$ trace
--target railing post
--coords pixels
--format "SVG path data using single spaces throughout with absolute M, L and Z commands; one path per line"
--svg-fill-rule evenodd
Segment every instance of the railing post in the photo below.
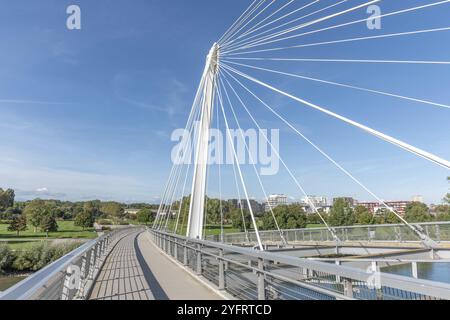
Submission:
M 93 280 L 94 276 L 95 262 L 95 247 L 90 250 L 89 262 L 88 267 L 88 280 Z
M 266 285 L 264 270 L 264 260 L 261 258 L 259 258 L 258 261 L 258 270 L 257 279 L 258 283 L 257 284 L 258 296 L 258 300 L 262 301 L 265 300 L 266 300 L 266 289 L 265 285 Z
M 339 283 L 341 282 L 341 277 L 338 275 L 336 275 L 336 282 Z M 341 265 L 341 262 L 338 260 L 336 260 L 335 263 L 338 267 L 339 266 Z
M 353 292 L 353 285 L 351 280 L 349 279 L 345 279 L 343 283 L 344 283 L 344 295 L 350 298 L 352 298 L 354 297 Z
M 202 259 L 201 248 L 201 244 L 197 244 L 197 262 L 196 271 L 197 275 L 201 275 L 202 273 Z
M 225 271 L 223 258 L 224 254 L 223 249 L 219 249 L 219 286 L 219 290 L 225 290 Z
M 183 265 L 186 266 L 188 265 L 188 250 L 187 245 L 188 247 L 188 243 L 189 242 L 185 241 L 183 251 Z
M 176 260 L 178 260 L 178 243 L 176 238 L 174 238 L 174 255 L 173 255 Z
M 95 267 L 96 269 L 99 265 L 100 261 L 99 262 L 100 258 L 100 248 L 98 242 L 95 246 Z
M 412 262 L 412 274 L 413 278 L 418 279 L 418 266 L 417 262 Z
M 83 299 L 84 297 L 84 289 L 89 275 L 88 271 L 90 271 L 86 269 L 88 256 L 88 253 L 85 253 L 82 258 L 82 261 L 80 271 L 80 278 L 81 276 L 80 283 L 80 287 L 78 288 L 79 292 L 79 297 Z

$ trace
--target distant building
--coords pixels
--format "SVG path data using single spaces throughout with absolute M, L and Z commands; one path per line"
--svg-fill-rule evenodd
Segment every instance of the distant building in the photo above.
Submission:
M 354 198 L 350 197 L 337 197 L 339 198 L 334 198 L 333 201 L 333 205 L 335 204 L 337 200 L 341 200 L 341 199 L 352 207 L 354 207 L 358 203 Z
M 130 215 L 137 215 L 137 213 L 141 210 L 139 209 L 129 208 L 131 209 L 126 209 L 124 210 L 125 214 Z
M 282 205 L 287 205 L 287 196 L 283 195 L 270 195 L 267 200 L 268 200 L 266 204 L 265 205 L 265 210 L 266 212 L 270 211 L 270 210 Z
M 310 196 L 302 198 L 302 202 L 309 205 L 311 203 L 316 207 L 323 207 L 328 206 L 328 201 L 326 197 L 324 196 Z
M 376 202 L 358 202 L 358 206 L 362 206 L 366 208 L 372 214 L 374 214 L 381 208 L 380 203 Z
M 391 208 L 403 217 L 406 213 L 406 209 L 409 204 L 413 202 L 410 201 L 386 201 L 385 203 Z M 386 208 L 382 203 L 376 202 L 359 202 L 358 204 L 359 206 L 363 206 L 369 210 L 372 214 L 376 214 L 381 210 Z
M 416 195 L 418 196 L 414 196 L 412 200 L 413 202 L 424 203 L 424 197 L 420 195 Z
M 411 201 L 390 201 L 386 202 L 386 204 L 403 217 L 406 213 L 406 209 L 408 205 L 412 203 Z
M 240 201 L 237 199 L 233 199 L 229 200 L 229 202 L 232 207 L 240 210 L 242 205 L 242 209 L 247 210 L 249 210 L 248 203 L 246 199 L 241 199 Z M 261 215 L 264 211 L 264 205 L 260 203 L 253 199 L 249 199 L 252 210 L 255 215 Z
M 303 198 L 300 204 L 304 209 L 306 212 L 312 214 L 312 213 L 316 213 L 314 209 L 314 208 L 320 211 L 327 213 L 331 210 L 331 206 L 329 205 L 328 204 L 328 199 L 324 196 L 309 196 Z

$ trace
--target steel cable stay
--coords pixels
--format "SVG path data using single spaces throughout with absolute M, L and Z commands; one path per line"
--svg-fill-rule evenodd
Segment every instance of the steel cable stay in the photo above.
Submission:
M 221 61 L 231 64 L 241 66 L 252 69 L 264 71 L 268 72 L 287 76 L 320 83 L 332 85 L 345 88 L 352 89 L 387 96 L 407 100 L 439 107 L 450 109 L 450 105 L 439 103 L 417 98 L 409 97 L 401 95 L 362 87 L 353 85 L 330 81 L 325 80 L 317 78 L 309 77 L 302 75 L 290 73 L 272 69 L 264 68 L 252 65 L 238 63 L 224 59 Z
M 343 0 L 331 5 L 330 5 L 321 9 L 294 19 L 269 29 L 261 32 L 257 34 L 241 40 L 234 43 L 233 47 L 238 47 L 239 45 L 243 45 L 253 39 L 261 36 L 270 32 L 281 28 L 285 26 L 304 19 L 311 16 L 332 8 L 350 0 Z M 298 11 L 305 9 L 312 5 L 316 4 L 318 1 L 316 0 L 298 9 L 293 11 L 292 14 Z M 273 22 L 266 25 L 272 24 L 282 19 L 283 19 L 291 14 L 282 17 L 273 21 Z M 229 42 L 230 45 L 224 48 L 230 47 L 232 41 Z
M 270 141 L 267 136 L 262 130 L 262 129 L 249 110 L 247 106 L 228 80 L 224 77 L 228 85 L 232 90 L 244 109 L 260 132 L 263 137 L 265 142 L 269 144 L 271 151 L 275 153 L 276 156 L 280 161 L 287 171 L 289 175 L 297 186 L 302 194 L 304 195 L 308 203 L 312 208 L 316 215 L 317 214 L 328 230 L 334 239 L 337 243 L 341 242 L 339 238 L 334 231 L 329 225 L 324 218 L 320 213 L 315 205 L 311 200 L 304 188 L 287 165 L 279 153 Z M 271 212 L 276 222 L 276 218 L 271 207 Z M 277 228 L 282 236 L 282 233 L 277 222 Z M 265 192 L 266 200 L 268 198 Z M 261 184 L 261 181 L 258 175 L 259 180 Z M 225 70 L 226 74 L 228 72 Z
M 259 233 L 258 227 L 256 221 L 251 204 L 249 196 L 240 166 L 239 161 L 234 145 L 230 145 L 233 153 L 234 161 L 235 161 L 241 183 L 248 206 L 250 213 L 253 225 L 256 235 L 259 249 L 264 252 L 264 249 Z M 221 92 L 215 83 L 215 89 L 219 99 L 219 104 L 222 112 L 223 118 L 225 124 L 225 128 L 229 141 L 233 141 L 224 108 Z
M 191 148 L 196 149 L 197 156 L 193 179 L 191 197 L 191 207 L 188 214 L 183 214 L 182 230 L 187 215 L 189 231 L 191 215 L 195 213 L 195 222 L 191 235 L 196 233 L 196 227 L 201 230 L 196 237 L 205 237 L 208 217 L 208 199 L 206 195 L 209 178 L 209 165 L 197 164 L 209 149 L 210 140 L 205 144 L 216 111 L 217 130 L 220 130 L 220 110 L 222 114 L 225 128 L 230 135 L 225 107 L 227 103 L 243 140 L 266 201 L 268 199 L 266 191 L 242 132 L 242 128 L 229 94 L 229 88 L 256 126 L 260 128 L 257 120 L 252 114 L 243 98 L 236 90 L 228 77 L 249 93 L 285 124 L 373 197 L 381 204 L 393 213 L 419 237 L 425 245 L 433 247 L 435 243 L 416 226 L 410 224 L 392 208 L 318 146 L 310 140 L 266 103 L 237 78 L 255 83 L 260 86 L 361 130 L 375 137 L 436 164 L 446 169 L 450 169 L 449 161 L 328 109 L 324 107 L 287 92 L 269 83 L 254 77 L 236 68 L 241 67 L 332 86 L 355 90 L 442 108 L 449 109 L 450 105 L 433 101 L 365 87 L 348 83 L 343 83 L 323 79 L 240 62 L 244 61 L 302 63 L 340 63 L 435 65 L 449 65 L 450 61 L 439 60 L 349 59 L 301 57 L 243 56 L 258 53 L 379 39 L 427 34 L 448 31 L 450 27 L 432 28 L 374 35 L 317 41 L 282 47 L 266 47 L 271 44 L 356 24 L 368 21 L 367 18 L 336 24 L 333 20 L 382 1 L 380 0 L 364 1 L 346 8 L 341 8 L 336 12 L 328 12 L 323 16 L 301 23 L 299 21 L 343 4 L 349 1 L 339 1 L 315 10 L 308 10 L 307 14 L 292 20 L 287 18 L 307 9 L 311 9 L 320 1 L 310 1 L 297 8 L 292 8 L 293 0 L 283 2 L 260 0 L 255 0 L 227 30 L 210 51 L 204 73 L 202 77 L 186 128 L 190 128 L 194 107 L 203 125 L 202 134 L 197 137 Z M 161 229 L 173 229 L 171 219 L 176 219 L 173 232 L 178 233 L 190 167 L 184 172 L 182 167 L 173 166 L 162 199 L 154 225 Z M 241 187 L 249 209 L 259 248 L 263 250 L 262 242 L 235 147 L 232 142 L 233 138 L 229 136 L 234 159 L 233 164 L 233 171 L 239 206 L 246 236 L 249 241 L 241 196 Z M 278 157 L 295 183 L 306 197 L 307 201 L 337 242 L 339 239 L 315 206 L 293 173 L 275 149 Z M 222 163 L 218 163 L 218 186 L 220 218 L 220 240 L 224 242 L 223 173 Z M 450 0 L 445 0 L 425 4 L 370 17 L 372 19 L 395 16 L 449 3 Z M 326 21 L 332 21 L 333 25 L 305 31 L 301 33 L 296 32 Z M 184 176 L 177 215 L 172 215 L 172 210 L 180 190 L 180 184 Z M 283 243 L 287 242 L 275 216 L 274 211 L 270 210 Z M 264 132 L 262 137 L 274 148 Z M 264 48 L 254 50 L 255 46 Z M 196 207 L 200 213 L 193 212 Z M 192 198 L 196 193 L 197 199 Z
M 166 221 L 163 229 L 167 231 L 170 219 L 172 212 L 172 207 L 173 207 L 180 180 L 182 176 L 183 164 L 187 161 L 187 157 L 190 153 L 189 145 L 183 141 L 183 147 L 181 151 L 183 155 L 180 163 L 177 164 L 177 167 L 173 182 L 169 192 L 169 196 L 168 200 L 169 206 L 168 204 L 164 210 Z M 195 121 L 196 117 L 200 115 L 200 108 L 196 108 L 195 115 L 192 119 L 189 130 L 189 135 L 192 135 L 193 131 L 195 134 Z M 175 160 L 180 162 L 180 159 Z M 185 137 L 182 138 L 185 139 Z
M 261 85 L 263 83 L 223 63 L 220 65 L 226 69 L 235 81 L 248 92 L 259 101 L 277 117 L 302 138 L 306 141 L 330 161 L 340 170 L 360 186 L 372 196 L 381 204 L 391 212 L 395 214 L 398 218 L 416 234 L 417 234 L 426 246 L 431 247 L 436 246 L 436 243 L 414 225 L 412 225 L 408 222 L 383 200 L 372 191 L 353 175 L 345 169 L 335 160 L 318 146 L 309 139 L 289 122 L 272 108 L 249 89 L 240 81 L 230 73 L 230 72 Z M 298 102 L 305 101 L 288 94 L 287 97 L 297 101 Z M 278 89 L 276 89 L 278 93 L 285 93 Z M 269 85 L 268 89 L 274 88 Z M 446 160 L 441 159 L 445 163 Z
M 223 40 L 228 36 L 235 26 L 241 22 L 241 20 L 245 18 L 245 16 L 248 12 L 258 0 L 254 0 L 235 21 L 231 25 L 221 37 L 219 38 L 218 43 L 223 43 Z
M 170 198 L 166 198 L 165 201 L 169 204 L 165 204 L 162 211 L 165 215 L 166 221 L 163 228 L 167 229 L 168 218 L 169 218 L 173 204 L 174 197 L 179 180 L 181 172 L 183 166 L 182 165 L 187 155 L 187 149 L 188 145 L 186 144 L 182 147 L 186 148 L 181 150 L 183 152 L 183 156 L 182 163 L 178 164 L 174 163 L 176 165 L 176 169 L 170 185 L 168 189 L 168 194 L 166 195 Z M 195 126 L 195 114 L 190 121 L 189 128 L 189 132 L 195 129 L 194 124 Z M 200 115 L 200 109 L 197 104 L 197 106 L 194 112 L 196 115 Z M 162 219 L 160 224 L 159 229 L 162 229 Z M 187 130 L 188 128 L 184 129 Z
M 239 36 L 236 39 L 236 40 L 254 32 L 258 30 L 256 29 L 263 23 L 274 16 L 281 11 L 290 5 L 295 2 L 295 0 L 291 0 L 285 4 L 257 23 L 244 32 Z M 235 41 L 235 40 L 232 40 L 227 43 L 228 45 Z M 275 20 L 273 20 L 269 23 L 274 23 Z M 266 26 L 263 26 L 259 28 L 263 28 Z M 319 0 L 315 0 L 317 1 Z
M 263 61 L 273 61 L 296 62 L 313 62 L 346 63 L 366 63 L 405 64 L 412 64 L 445 65 L 450 65 L 450 61 L 437 61 L 415 60 L 387 60 L 365 59 L 333 59 L 295 58 L 270 58 L 250 57 L 246 58 L 240 57 L 231 57 L 227 60 L 242 60 Z M 223 59 L 221 61 L 226 61 L 227 59 Z
M 272 0 L 271 2 L 260 11 L 253 17 L 237 30 L 234 33 L 234 35 L 239 34 L 239 32 L 240 32 L 252 22 L 259 16 L 265 12 L 276 0 Z
M 227 35 L 219 40 L 220 45 L 221 44 L 226 43 L 229 39 L 234 37 L 237 32 L 238 28 L 240 28 L 253 14 L 265 1 L 266 0 L 260 0 L 259 2 L 255 4 L 256 1 L 249 7 L 251 8 L 241 20 L 229 31 Z M 255 5 L 253 6 L 254 3 Z
M 382 39 L 396 37 L 405 36 L 418 35 L 437 32 L 450 31 L 450 27 L 443 27 L 439 28 L 426 29 L 410 31 L 390 33 L 372 36 L 358 37 L 327 41 L 315 42 L 297 45 L 282 47 L 264 49 L 258 50 L 239 52 L 227 54 L 223 54 L 224 57 L 238 56 L 256 53 L 271 52 L 292 49 L 320 46 L 325 45 L 356 42 L 358 41 L 369 40 Z
M 236 124 L 242 140 L 244 144 L 245 149 L 249 156 L 249 160 L 253 167 L 256 176 L 263 193 L 265 201 L 269 201 L 269 198 L 255 164 L 255 161 L 248 146 L 238 119 L 235 112 L 233 105 L 227 91 L 219 76 L 219 87 L 221 87 L 225 93 L 228 103 L 233 115 Z M 285 238 L 277 220 L 273 210 L 272 206 L 269 206 L 269 210 L 271 214 L 275 224 L 277 230 L 280 236 L 281 240 L 284 245 L 288 244 Z M 274 149 L 272 144 L 271 146 L 272 150 Z M 279 157 L 279 155 L 276 156 Z
M 219 181 L 218 180 L 219 188 L 219 195 L 220 215 L 221 223 L 220 228 L 221 226 L 220 235 L 221 241 L 223 244 L 224 240 L 224 214 L 223 210 L 222 185 L 222 164 L 223 146 L 221 146 L 222 148 L 218 151 L 220 152 L 220 156 L 218 165 Z M 217 107 L 217 101 L 218 97 L 216 95 L 216 101 L 215 105 L 216 113 L 216 118 L 217 124 L 216 124 L 218 132 L 220 132 L 220 115 L 219 110 Z
M 319 2 L 319 0 L 315 0 L 311 2 L 286 14 L 283 16 L 273 20 L 266 24 L 262 26 L 252 30 L 252 29 L 247 30 L 247 31 L 224 44 L 223 49 L 225 49 L 233 44 L 236 45 L 248 41 L 253 38 L 261 36 L 266 33 L 279 28 L 287 24 L 280 25 L 271 29 L 258 33 L 250 37 L 244 38 L 247 36 L 255 32 L 265 28 L 279 21 L 305 9 Z M 292 23 L 292 21 L 287 23 L 288 24 Z M 345 0 L 342 2 L 349 1 Z M 294 19 L 297 20 L 299 19 Z
M 200 114 L 200 106 L 204 97 L 200 96 L 205 84 L 205 72 L 204 72 L 199 84 L 192 106 L 188 119 L 186 124 L 185 131 L 193 126 L 195 114 Z M 170 186 L 173 181 L 173 176 L 176 165 L 177 164 L 173 163 L 172 169 L 164 192 L 161 200 L 161 204 L 158 211 L 155 221 L 152 228 L 160 228 L 162 222 L 161 216 L 167 206 L 166 202 Z
M 311 108 L 321 112 L 360 129 L 370 134 L 405 150 L 409 152 L 417 155 L 446 169 L 450 169 L 450 162 L 429 152 L 413 146 L 405 142 L 399 140 L 348 118 L 331 111 L 325 108 L 295 96 L 262 81 L 250 76 L 227 65 L 222 62 L 222 66 L 240 76 L 282 95 L 298 102 Z
M 241 46 L 237 48 L 233 46 L 226 51 L 231 52 L 234 50 L 242 48 L 249 48 L 254 46 L 266 44 L 274 42 L 282 41 L 297 36 L 295 35 L 289 36 L 284 38 L 272 40 L 273 39 L 293 32 L 328 20 L 332 19 L 371 5 L 378 3 L 383 0 L 372 0 L 361 4 L 329 15 L 292 27 L 275 33 L 255 40 Z
M 189 159 L 189 161 L 184 180 L 182 192 L 181 190 L 181 199 L 179 204 L 179 208 L 177 216 L 177 218 L 175 226 L 174 233 L 177 234 L 179 222 L 180 217 L 184 202 L 185 198 L 185 192 L 189 175 L 192 162 L 192 159 Z M 183 155 L 187 156 L 188 154 L 191 158 L 191 152 L 193 149 L 193 147 L 191 139 L 189 139 L 189 143 L 183 151 Z M 194 140 L 196 133 L 194 125 L 189 132 L 190 136 L 194 136 Z M 195 118 L 198 122 L 198 120 L 200 116 L 200 108 L 197 109 L 197 114 Z M 188 159 L 184 158 L 183 163 Z M 187 149 L 187 148 L 189 147 L 189 153 Z
M 315 34 L 325 31 L 332 30 L 369 21 L 365 18 L 343 23 L 342 23 L 310 31 L 278 39 L 273 39 L 273 35 L 270 42 L 269 36 L 263 39 L 258 39 L 253 42 L 241 46 L 236 48 L 228 48 L 227 52 L 222 52 L 222 54 L 229 54 L 229 53 L 258 46 L 261 46 L 269 44 L 301 37 L 308 35 Z M 408 8 L 372 17 L 370 19 L 379 19 L 398 15 L 406 13 L 414 12 L 420 10 L 437 6 L 449 3 L 450 0 L 444 0 L 442 1 L 434 2 L 429 4 L 418 6 Z
M 165 209 L 165 202 L 169 186 L 170 186 L 175 168 L 175 163 L 173 163 L 169 178 L 165 187 L 161 201 L 153 226 L 153 228 L 159 227 L 159 225 L 161 217 L 162 210 Z M 201 98 L 200 94 L 203 88 L 204 84 L 204 77 L 202 76 L 192 106 L 186 125 L 186 129 L 191 126 L 191 122 L 195 112 L 199 106 L 199 99 L 201 102 Z

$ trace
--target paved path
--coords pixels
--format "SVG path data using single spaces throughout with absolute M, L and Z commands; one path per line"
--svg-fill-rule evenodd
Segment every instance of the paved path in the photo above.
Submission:
M 116 246 L 108 257 L 93 288 L 90 299 L 95 300 L 215 300 L 221 298 L 186 272 L 158 250 L 151 242 L 149 236 L 146 232 L 134 231 L 122 239 Z

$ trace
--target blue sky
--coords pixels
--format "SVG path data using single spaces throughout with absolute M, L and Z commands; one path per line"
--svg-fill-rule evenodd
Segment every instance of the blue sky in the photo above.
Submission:
M 94 199 L 157 202 L 170 170 L 171 134 L 174 129 L 184 127 L 209 48 L 251 2 L 240 0 L 204 0 L 64 1 L 60 0 L 8 1 L 0 0 L 0 187 L 15 187 L 19 199 L 29 199 L 37 196 L 73 200 Z M 409 199 L 414 195 L 424 195 L 427 202 L 438 202 L 447 191 L 447 171 L 292 101 L 245 82 L 253 90 L 353 173 L 384 200 Z M 239 69 L 298 96 L 323 106 L 445 158 L 450 159 L 450 113 L 447 109 L 284 77 L 247 69 Z M 261 62 L 249 61 L 245 63 L 386 91 L 450 105 L 450 65 L 372 65 L 362 64 Z M 340 173 L 327 161 L 247 96 L 249 104 L 264 128 L 281 128 L 281 154 L 310 194 L 333 196 L 346 195 L 370 201 L 369 195 Z M 315 47 L 272 53 L 273 57 L 423 60 L 450 60 L 450 31 L 419 36 Z M 382 31 L 368 31 L 364 24 L 304 37 L 284 45 L 449 26 L 450 4 L 384 19 Z M 302 196 L 283 169 L 278 176 L 263 178 L 268 193 L 285 193 L 295 200 Z M 80 5 L 82 12 L 82 31 L 66 30 L 66 7 L 71 4 Z M 409 0 L 400 2 L 382 1 L 381 10 L 388 12 L 423 4 L 424 1 Z M 263 197 L 249 166 L 244 171 L 251 195 L 259 200 Z M 363 9 L 319 25 L 324 27 L 365 17 Z M 225 168 L 224 197 L 236 197 L 229 168 Z M 211 173 L 209 188 L 212 195 L 217 194 L 216 176 Z M 243 127 L 251 127 L 250 121 L 240 109 Z M 363 1 L 352 0 L 341 8 L 348 8 Z M 333 1 L 325 1 L 309 10 L 313 11 Z

